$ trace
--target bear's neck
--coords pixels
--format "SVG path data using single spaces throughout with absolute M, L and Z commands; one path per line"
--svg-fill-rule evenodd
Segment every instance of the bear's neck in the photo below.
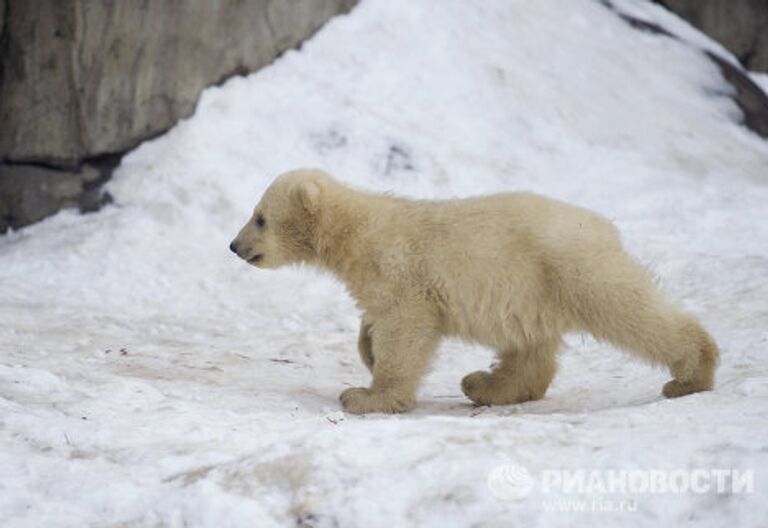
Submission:
M 373 250 L 367 246 L 372 242 L 364 235 L 371 222 L 371 215 L 375 209 L 370 202 L 376 197 L 340 186 L 323 199 L 323 210 L 318 220 L 315 243 L 315 264 L 333 273 L 352 290 L 356 290 L 355 285 L 371 273 L 373 264 Z

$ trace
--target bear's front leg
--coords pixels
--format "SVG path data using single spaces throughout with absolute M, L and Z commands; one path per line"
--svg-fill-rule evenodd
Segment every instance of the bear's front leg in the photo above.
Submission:
M 372 340 L 370 332 L 372 325 L 362 320 L 361 322 L 358 340 L 358 351 L 363 362 L 369 371 L 373 372 L 374 359 L 372 345 Z
M 418 314 L 415 309 L 405 309 L 401 308 L 388 316 L 375 320 L 372 331 L 367 333 L 371 340 L 373 380 L 369 388 L 351 388 L 344 391 L 339 398 L 345 410 L 354 414 L 362 414 L 375 412 L 388 413 L 402 412 L 411 409 L 415 404 L 418 385 L 426 370 L 439 341 L 438 326 L 431 321 L 423 319 L 423 314 Z

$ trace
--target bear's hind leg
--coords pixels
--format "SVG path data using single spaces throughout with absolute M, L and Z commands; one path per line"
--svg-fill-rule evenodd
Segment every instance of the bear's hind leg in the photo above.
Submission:
M 649 361 L 666 365 L 674 379 L 666 383 L 662 390 L 663 395 L 669 398 L 678 397 L 697 392 L 712 389 L 714 382 L 714 375 L 719 355 L 717 346 L 711 337 L 694 318 L 681 312 L 666 314 L 656 312 L 650 307 L 636 306 L 628 308 L 631 313 L 614 312 L 613 317 L 627 318 L 617 323 L 606 332 L 592 332 L 598 339 L 604 339 Z
M 697 321 L 689 317 L 681 326 L 679 330 L 683 340 L 688 343 L 689 355 L 669 365 L 670 371 L 674 379 L 666 383 L 662 390 L 663 395 L 668 398 L 683 396 L 691 393 L 712 389 L 714 382 L 714 374 L 719 358 L 718 348 L 711 336 L 705 331 Z
M 504 405 L 540 399 L 544 396 L 557 370 L 556 352 L 560 345 L 559 341 L 521 349 L 510 349 L 500 354 L 500 362 L 493 367 L 491 371 L 477 371 L 464 377 L 461 384 L 463 393 L 477 405 Z
M 677 397 L 712 388 L 719 355 L 717 346 L 712 338 L 702 327 L 697 320 L 670 303 L 657 291 L 649 275 L 643 268 L 626 257 L 614 260 L 612 266 L 596 270 L 598 284 L 588 286 L 575 300 L 577 318 L 586 330 L 593 334 L 596 338 L 610 342 L 652 363 L 667 365 L 674 379 L 665 384 L 662 391 L 665 397 Z

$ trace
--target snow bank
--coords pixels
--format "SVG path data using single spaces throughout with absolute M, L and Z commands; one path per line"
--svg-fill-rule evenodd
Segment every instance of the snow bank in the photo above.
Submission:
M 65 213 L 0 240 L 0 516 L 8 526 L 469 526 L 669 525 L 758 526 L 768 518 L 766 426 L 768 415 L 768 222 L 768 144 L 737 124 L 738 113 L 714 65 L 683 43 L 634 30 L 597 1 L 448 1 L 366 0 L 348 16 L 335 19 L 308 43 L 257 74 L 206 91 L 194 117 L 127 156 L 109 187 L 117 203 L 95 215 Z M 334 278 L 305 268 L 262 273 L 232 257 L 227 246 L 267 184 L 280 172 L 302 166 L 319 166 L 356 186 L 428 198 L 461 196 L 518 189 L 540 192 L 598 210 L 617 222 L 628 248 L 656 272 L 663 287 L 705 323 L 723 348 L 717 390 L 669 402 L 658 394 L 667 376 L 589 339 L 573 335 L 562 355 L 562 368 L 545 400 L 502 408 L 474 409 L 459 391 L 461 376 L 490 362 L 490 351 L 447 342 L 414 412 L 399 416 L 352 416 L 341 414 L 337 393 L 369 379 L 356 354 L 357 311 Z M 598 499 L 606 510 L 623 497 L 544 493 L 538 484 L 524 501 L 500 501 L 485 484 L 490 471 L 509 462 L 526 467 L 535 481 L 545 469 L 662 469 L 730 468 L 755 471 L 754 493 L 634 494 L 632 512 L 572 511 L 551 501 Z M 619 3 L 705 47 L 720 48 L 672 16 L 637 0 Z

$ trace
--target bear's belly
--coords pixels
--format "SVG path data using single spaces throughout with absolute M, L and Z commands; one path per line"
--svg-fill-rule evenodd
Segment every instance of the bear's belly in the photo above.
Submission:
M 565 324 L 559 315 L 560 311 L 557 307 L 553 306 L 535 289 L 521 285 L 516 288 L 506 288 L 499 284 L 487 283 L 478 283 L 473 287 L 445 295 L 441 313 L 446 335 L 497 349 L 503 349 L 538 342 L 561 334 Z

